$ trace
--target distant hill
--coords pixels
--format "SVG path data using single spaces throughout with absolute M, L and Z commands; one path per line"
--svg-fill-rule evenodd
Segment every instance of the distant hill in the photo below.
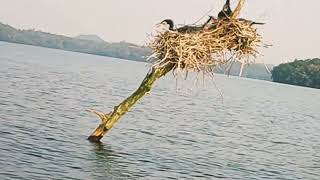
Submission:
M 87 40 L 97 42 L 104 43 L 105 41 L 103 39 L 96 35 L 90 34 L 88 35 L 79 35 L 75 37 L 76 39 Z
M 145 61 L 147 55 L 151 53 L 150 49 L 146 47 L 142 47 L 131 43 L 124 42 L 124 41 L 117 43 L 109 43 L 104 41 L 97 36 L 93 35 L 83 35 L 77 38 L 73 38 L 65 36 L 52 34 L 44 32 L 32 30 L 19 30 L 7 25 L 0 23 L 0 41 L 4 41 L 23 44 L 59 49 L 84 53 L 118 58 L 139 61 Z

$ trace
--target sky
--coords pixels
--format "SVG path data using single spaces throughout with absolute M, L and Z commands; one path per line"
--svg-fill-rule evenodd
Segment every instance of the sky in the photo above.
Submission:
M 168 18 L 173 19 L 176 24 L 191 24 L 197 21 L 206 15 L 216 15 L 222 7 L 225 0 L 0 0 L 0 22 L 7 24 L 20 29 L 34 29 L 52 33 L 70 36 L 76 36 L 80 34 L 95 34 L 107 41 L 115 42 L 124 41 L 136 43 L 143 46 L 147 41 L 147 37 L 154 27 L 156 23 Z M 292 61 L 295 59 L 320 58 L 320 19 L 319 0 L 247 0 L 240 17 L 267 23 L 263 26 L 258 26 L 260 32 L 263 36 L 265 42 L 273 45 L 267 49 L 261 49 L 262 56 L 257 59 L 257 62 L 263 62 L 267 64 L 277 64 Z M 231 0 L 233 9 L 237 5 L 237 0 Z M 206 21 L 205 17 L 202 21 Z

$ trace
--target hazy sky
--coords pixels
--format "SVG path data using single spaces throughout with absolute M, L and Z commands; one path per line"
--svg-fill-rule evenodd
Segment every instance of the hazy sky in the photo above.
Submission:
M 123 40 L 140 44 L 145 44 L 147 37 L 147 33 L 150 33 L 155 24 L 166 18 L 172 18 L 177 24 L 192 23 L 196 21 L 212 9 L 210 15 L 216 15 L 221 8 L 225 0 L 0 0 L 0 21 L 22 29 L 29 29 L 33 28 L 48 32 L 70 36 L 75 36 L 81 34 L 96 34 L 108 41 L 119 41 Z M 258 27 L 266 42 L 273 44 L 273 47 L 262 51 L 265 56 L 258 59 L 267 63 L 273 63 L 277 64 L 281 62 L 291 61 L 297 58 L 307 58 L 320 57 L 320 19 L 320 0 L 248 0 L 241 15 L 243 17 L 249 19 L 265 22 L 268 24 Z M 233 7 L 237 4 L 237 0 L 231 0 Z

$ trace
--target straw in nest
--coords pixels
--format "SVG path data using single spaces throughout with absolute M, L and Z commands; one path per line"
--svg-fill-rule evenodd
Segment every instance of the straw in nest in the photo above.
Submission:
M 154 67 L 159 67 L 167 65 L 169 63 L 173 63 L 175 72 L 191 71 L 207 73 L 212 73 L 213 69 L 218 66 L 236 60 L 245 63 L 250 63 L 250 57 L 256 57 L 258 53 L 257 48 L 262 45 L 262 38 L 258 33 L 252 22 L 242 19 L 220 19 L 207 30 L 203 29 L 194 32 L 182 33 L 175 31 L 167 31 L 158 33 L 149 44 L 149 47 L 153 50 L 154 54 L 151 56 L 156 58 L 151 59 Z M 228 58 L 226 54 L 230 54 L 232 58 Z

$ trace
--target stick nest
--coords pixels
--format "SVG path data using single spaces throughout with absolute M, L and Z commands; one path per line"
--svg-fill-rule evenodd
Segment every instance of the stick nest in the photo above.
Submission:
M 174 73 L 193 71 L 207 73 L 212 73 L 215 67 L 234 61 L 239 61 L 242 63 L 250 63 L 250 56 L 255 58 L 258 54 L 257 48 L 262 45 L 262 37 L 257 33 L 257 29 L 253 26 L 251 21 L 240 19 L 226 19 L 222 20 L 218 20 L 214 26 L 207 30 L 203 29 L 195 32 L 184 33 L 180 33 L 176 31 L 169 31 L 158 33 L 154 36 L 153 36 L 151 41 L 148 45 L 154 52 L 150 59 L 153 64 L 153 67 L 162 67 L 173 62 L 174 65 Z

